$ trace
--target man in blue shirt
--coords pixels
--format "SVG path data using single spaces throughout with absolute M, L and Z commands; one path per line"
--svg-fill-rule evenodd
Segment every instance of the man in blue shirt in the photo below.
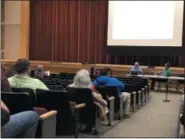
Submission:
M 138 74 L 142 74 L 143 72 L 142 67 L 141 69 L 138 62 L 135 62 L 134 66 L 131 68 L 131 72 L 136 72 Z
M 118 93 L 119 96 L 123 96 L 125 104 L 126 104 L 125 107 L 125 115 L 128 116 L 129 116 L 130 112 L 130 93 L 124 92 L 123 93 L 124 89 L 124 84 L 116 78 L 108 76 L 107 73 L 108 73 L 110 69 L 105 69 L 100 71 L 100 76 L 96 78 L 93 82 L 93 85 L 96 86 L 101 86 L 99 85 L 106 86 L 113 86 L 117 87 Z

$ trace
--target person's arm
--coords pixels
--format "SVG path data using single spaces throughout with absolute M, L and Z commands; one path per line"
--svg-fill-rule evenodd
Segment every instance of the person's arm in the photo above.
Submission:
M 172 74 L 171 70 L 169 68 L 168 72 L 168 76 L 171 76 Z
M 96 88 L 93 92 L 92 90 L 92 95 L 94 99 L 94 100 L 98 102 L 104 106 L 107 106 L 107 103 L 97 91 Z
M 134 66 L 133 66 L 130 71 L 133 72 L 131 71 L 135 71 L 135 70 Z
M 117 79 L 117 85 L 116 86 L 123 91 L 124 89 L 124 84 L 120 81 Z
M 42 81 L 38 80 L 38 89 L 49 90 L 48 88 Z
M 95 87 L 96 86 L 98 85 L 97 80 L 96 78 L 92 83 Z
M 10 113 L 9 109 L 8 108 L 1 99 L 1 108 L 5 110 L 6 112 Z
M 142 74 L 143 74 L 143 69 L 139 67 L 139 73 Z

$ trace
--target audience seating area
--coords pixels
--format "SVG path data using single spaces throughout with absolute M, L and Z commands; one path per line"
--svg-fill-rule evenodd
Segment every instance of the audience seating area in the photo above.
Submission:
M 112 86 L 96 86 L 96 89 L 100 92 L 103 97 L 108 103 L 109 112 L 107 121 L 100 121 L 99 116 L 99 112 L 97 106 L 93 102 L 92 93 L 90 89 L 74 88 L 76 89 L 67 87 L 73 80 L 75 74 L 62 73 L 58 74 L 52 74 L 49 76 L 44 77 L 42 81 L 45 83 L 50 90 L 43 90 L 37 89 L 36 92 L 32 90 L 24 88 L 12 88 L 13 93 L 2 93 L 2 99 L 7 105 L 10 109 L 12 113 L 17 113 L 26 110 L 32 110 L 36 108 L 44 108 L 48 111 L 40 116 L 40 123 L 38 129 L 37 137 L 88 137 L 96 137 L 100 135 L 107 130 L 114 126 L 118 123 L 124 119 L 124 105 L 122 97 L 119 97 L 116 88 Z M 120 80 L 125 83 L 125 88 L 124 92 L 131 93 L 131 108 L 132 114 L 143 107 L 149 100 L 150 96 L 150 92 L 147 80 L 136 77 L 116 77 Z M 83 125 L 84 123 L 89 126 L 93 130 L 89 132 L 84 131 Z

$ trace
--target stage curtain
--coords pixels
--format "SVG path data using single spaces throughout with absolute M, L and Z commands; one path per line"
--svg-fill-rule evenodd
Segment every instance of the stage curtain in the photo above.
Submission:
M 66 1 L 36 0 L 30 0 L 30 48 L 29 55 L 31 60 L 55 61 L 80 62 L 99 63 L 122 64 L 132 64 L 136 61 L 140 61 L 141 65 L 164 65 L 165 62 L 170 61 L 173 66 L 182 66 L 182 62 L 180 62 L 179 57 L 164 57 L 142 56 L 137 57 L 135 56 L 109 56 L 106 52 L 107 29 L 108 11 L 108 0 L 96 1 L 87 1 L 83 0 L 73 1 Z

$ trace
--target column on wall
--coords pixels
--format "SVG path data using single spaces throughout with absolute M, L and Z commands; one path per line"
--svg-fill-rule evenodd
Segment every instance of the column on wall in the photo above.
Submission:
M 4 3 L 4 9 L 2 14 L 4 15 L 4 21 L 0 23 L 3 29 L 2 35 L 3 43 L 2 42 L 3 54 L 4 54 L 2 58 L 4 59 L 13 60 L 22 57 L 28 58 L 28 51 L 29 31 L 29 1 L 9 1 L 5 0 Z

